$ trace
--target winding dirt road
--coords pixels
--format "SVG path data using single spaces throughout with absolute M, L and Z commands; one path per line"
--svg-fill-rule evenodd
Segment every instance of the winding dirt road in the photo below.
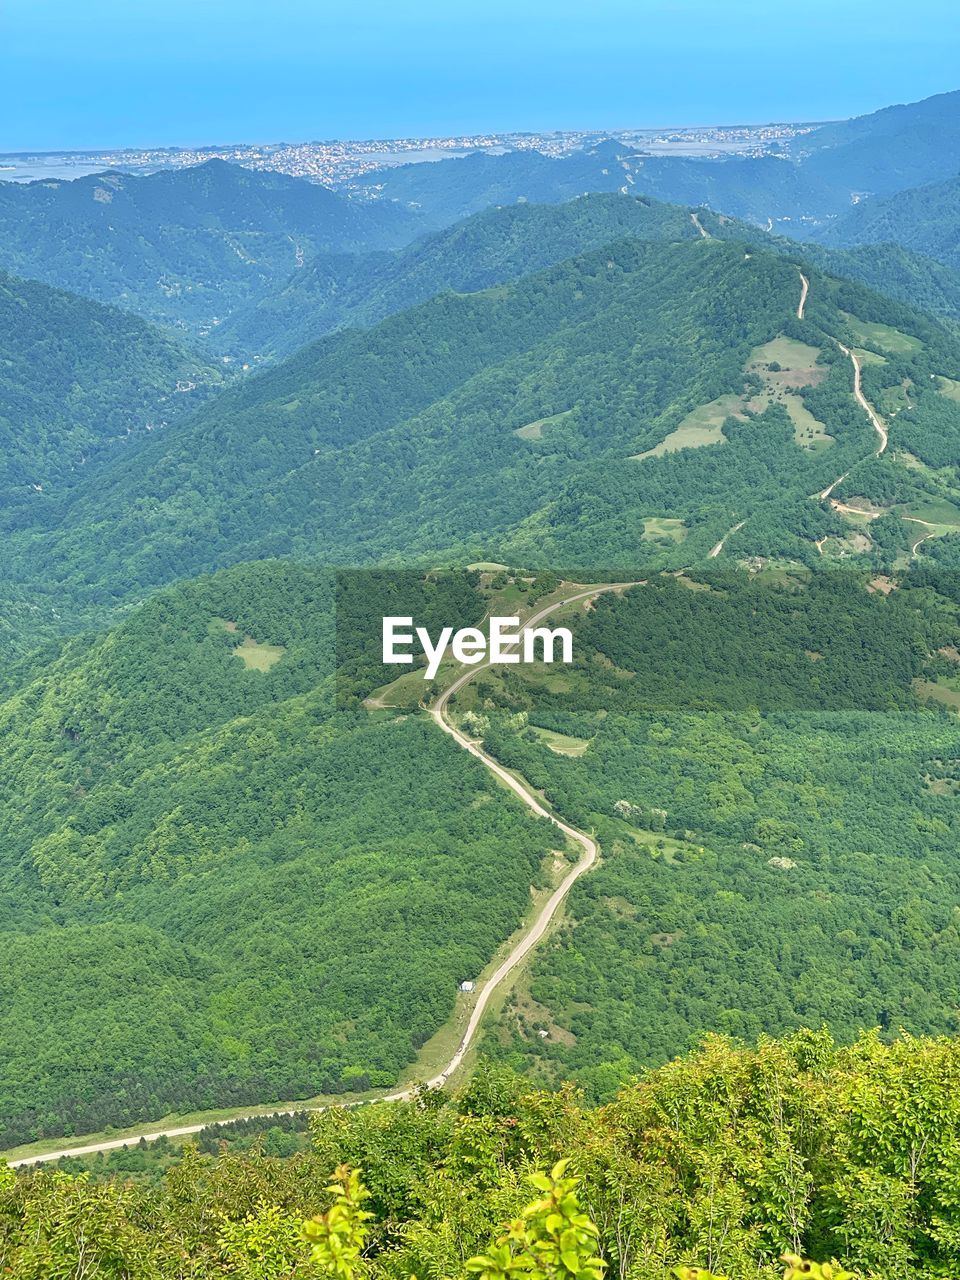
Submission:
M 725 543 L 731 536 L 742 528 L 747 521 L 743 520 L 731 528 L 714 546 L 708 553 L 708 558 L 716 558 L 722 551 Z
M 838 340 L 836 340 L 841 351 L 850 358 L 854 371 L 854 395 L 856 400 L 867 413 L 880 440 L 880 445 L 873 456 L 880 457 L 885 451 L 888 445 L 888 433 L 885 425 L 873 407 L 862 392 L 861 379 L 862 366 L 857 355 Z
M 690 217 L 693 224 L 702 238 L 708 239 L 712 238 L 707 230 L 703 226 L 696 212 L 691 212 Z
M 879 446 L 872 456 L 880 457 L 888 446 L 888 432 L 883 422 L 863 393 L 861 383 L 861 364 L 857 355 L 837 339 L 834 339 L 838 347 L 851 361 L 854 373 L 854 397 L 866 412 L 880 440 Z M 834 490 L 850 473 L 851 468 L 838 477 L 816 496 L 820 501 L 828 499 Z
M 483 983 L 456 1051 L 441 1072 L 425 1083 L 432 1088 L 441 1087 L 462 1064 L 473 1043 L 491 1000 L 509 974 L 515 970 L 546 933 L 575 882 L 596 863 L 599 846 L 591 836 L 564 822 L 549 811 L 526 785 L 487 754 L 456 727 L 448 717 L 447 710 L 451 697 L 492 664 L 485 663 L 469 668 L 442 693 L 428 710 L 437 725 L 500 780 L 536 815 L 549 821 L 582 849 L 581 856 L 529 922 L 522 935 L 490 977 Z M 137 1144 L 141 1138 L 150 1143 L 161 1137 L 175 1138 L 194 1135 L 215 1122 L 204 1122 L 133 1133 L 121 1138 L 70 1146 L 43 1154 L 24 1157 L 9 1162 L 14 1169 L 58 1160 L 63 1157 L 91 1155 Z M 631 583 L 614 583 L 582 589 L 551 604 L 529 618 L 520 629 L 520 636 L 566 606 L 608 591 L 621 591 Z M 343 1109 L 378 1102 L 404 1101 L 414 1096 L 419 1083 L 358 1103 L 341 1104 Z M 331 1109 L 327 1106 L 313 1107 L 295 1107 L 261 1109 L 229 1119 L 252 1119 L 264 1114 L 291 1115 L 305 1110 L 320 1111 Z
M 835 338 L 836 344 L 843 354 L 850 359 L 853 369 L 853 383 L 854 397 L 867 414 L 880 440 L 879 447 L 872 456 L 879 457 L 884 453 L 888 445 L 888 432 L 882 420 L 863 393 L 861 380 L 862 370 L 861 363 L 855 352 Z M 796 316 L 802 320 L 809 291 L 809 281 L 798 266 L 802 284 L 801 295 Z M 835 488 L 851 473 L 850 468 L 813 497 L 821 501 L 829 499 Z M 817 543 L 818 551 L 823 555 L 821 545 Z
M 809 280 L 798 266 L 800 277 L 802 284 L 800 300 L 798 304 L 797 315 L 798 319 L 804 320 L 804 312 L 809 290 Z
M 913 542 L 910 549 L 912 556 L 916 557 L 918 554 L 918 549 L 921 544 L 927 540 L 937 535 L 939 528 L 940 527 L 930 522 L 916 517 L 903 516 L 902 519 L 906 522 L 915 523 L 927 528 L 931 531 L 922 535 Z

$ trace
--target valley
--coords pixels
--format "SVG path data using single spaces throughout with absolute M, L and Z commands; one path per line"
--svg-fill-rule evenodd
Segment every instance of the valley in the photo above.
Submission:
M 960 947 L 960 213 L 960 92 L 825 123 L 509 133 L 130 149 L 121 169 L 0 184 L 0 1269 L 14 1280 L 409 1280 L 409 1276 L 544 1280 L 775 1280 L 782 1275 L 914 1280 L 956 1274 Z M 218 44 L 226 64 L 249 15 L 233 15 Z M 523 660 L 504 663 L 494 643 L 504 620 Z M 322 89 L 338 107 L 351 96 L 334 76 Z M 553 1211 L 579 1215 L 563 1246 Z M 585 73 L 594 46 L 585 26 L 576 66 Z

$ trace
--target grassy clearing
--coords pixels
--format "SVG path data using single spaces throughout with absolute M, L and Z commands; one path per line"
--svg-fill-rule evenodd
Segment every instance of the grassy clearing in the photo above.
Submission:
M 568 410 L 551 416 L 537 420 L 514 430 L 515 436 L 528 441 L 538 441 L 542 439 L 545 432 L 568 417 L 574 411 Z
M 285 646 L 260 643 L 250 636 L 245 636 L 239 645 L 232 650 L 233 654 L 241 659 L 248 670 L 269 671 L 280 659 L 286 651 Z M 238 626 L 236 622 L 223 618 L 212 618 L 210 625 L 211 630 L 221 629 L 231 634 L 238 634 Z
M 887 361 L 885 357 L 864 347 L 856 346 L 853 351 L 860 361 L 861 365 L 885 365 Z
M 704 852 L 704 847 L 693 842 L 674 838 L 661 832 L 629 826 L 625 826 L 626 835 L 636 846 L 649 852 L 652 857 L 659 858 L 668 863 L 699 855 Z
M 938 389 L 941 394 L 949 399 L 960 402 L 960 381 L 943 376 L 938 376 Z
M 798 446 L 813 451 L 821 451 L 833 445 L 834 440 L 823 423 L 814 416 L 797 393 L 804 387 L 815 387 L 823 381 L 828 370 L 817 362 L 820 352 L 819 348 L 782 336 L 753 350 L 746 367 L 747 372 L 761 379 L 764 388 L 749 401 L 748 407 L 755 412 L 761 412 L 775 402 L 785 408 L 794 426 L 794 440 Z
M 784 407 L 794 425 L 794 439 L 799 447 L 818 452 L 835 443 L 825 425 L 812 414 L 798 393 L 804 388 L 818 386 L 827 375 L 827 368 L 819 364 L 820 348 L 783 336 L 753 349 L 745 366 L 745 373 L 760 379 L 762 389 L 750 395 L 729 394 L 694 409 L 658 446 L 630 458 L 637 461 L 687 448 L 697 448 L 724 442 L 723 424 L 731 417 L 743 420 L 747 412 L 760 413 L 775 403 Z
M 909 394 L 912 384 L 909 379 L 904 379 L 901 383 L 893 387 L 885 388 L 879 398 L 879 407 L 885 413 L 893 415 L 899 412 L 913 407 Z
M 742 397 L 730 393 L 701 406 L 691 412 L 666 438 L 653 448 L 632 456 L 631 460 L 642 460 L 652 457 L 657 457 L 686 448 L 698 448 L 724 442 L 722 427 L 729 416 L 743 417 Z
M 366 704 L 370 709 L 384 708 L 392 710 L 414 706 L 424 697 L 429 685 L 424 679 L 424 669 L 422 665 L 406 672 L 395 680 L 375 691 L 366 700 Z
M 534 725 L 530 725 L 530 727 L 540 740 L 556 754 L 569 757 L 580 757 L 587 751 L 589 744 L 588 740 L 564 734 Z
M 960 709 L 960 689 L 956 688 L 953 683 L 942 680 L 936 681 L 923 680 L 918 678 L 912 682 L 915 693 L 923 702 L 936 702 L 954 709 Z
M 905 355 L 914 354 L 922 349 L 922 342 L 914 337 L 888 325 L 864 321 L 847 313 L 842 313 L 848 327 L 857 342 L 867 347 L 873 347 L 894 355 Z
M 233 650 L 234 655 L 240 657 L 248 670 L 267 672 L 279 661 L 286 651 L 285 646 L 264 644 L 260 643 L 248 636 L 243 641 L 240 645 Z
M 941 524 L 953 528 L 960 527 L 960 508 L 946 498 L 934 497 L 926 497 L 899 507 L 898 511 L 901 516 L 910 517 L 937 525 Z
M 779 391 L 817 385 L 826 377 L 827 369 L 817 363 L 820 352 L 819 348 L 786 337 L 781 336 L 752 350 L 746 367 L 748 372 L 756 373 L 769 383 L 772 389 Z M 770 370 L 769 365 L 780 365 L 779 369 Z
M 796 395 L 787 395 L 783 403 L 794 426 L 794 440 L 799 446 L 812 451 L 822 451 L 835 443 L 835 438 L 827 431 L 826 426 L 809 411 L 800 397 Z
M 644 530 L 641 541 L 670 541 L 677 543 L 684 541 L 689 531 L 683 520 L 672 518 L 650 517 L 643 520 Z
M 900 465 L 909 470 L 917 471 L 923 474 L 933 474 L 933 469 L 923 462 L 913 454 L 906 450 L 901 448 L 892 453 L 892 459 L 896 464 Z

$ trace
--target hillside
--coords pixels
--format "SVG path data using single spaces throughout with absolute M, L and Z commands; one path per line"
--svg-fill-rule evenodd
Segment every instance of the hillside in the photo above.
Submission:
M 154 327 L 134 317 L 32 281 L 21 280 L 0 272 L 0 331 L 3 347 L 0 363 L 0 521 L 5 528 L 21 520 L 42 522 L 52 494 L 59 494 L 78 482 L 87 467 L 95 472 L 109 456 L 121 452 L 139 436 L 162 429 L 194 408 L 223 377 Z
M 763 226 L 775 224 L 786 234 L 802 234 L 824 220 L 847 212 L 853 200 L 867 193 L 889 193 L 954 176 L 960 151 L 960 93 L 948 93 L 821 127 L 794 139 L 788 155 L 705 159 L 645 154 L 641 148 L 613 138 L 555 160 L 530 149 L 497 155 L 480 153 L 427 165 L 410 165 L 373 171 L 350 183 L 350 188 L 374 200 L 387 199 L 414 210 L 432 226 L 443 226 L 488 206 L 522 201 L 557 202 L 590 191 L 629 191 L 665 201 L 711 208 Z
M 612 1272 L 655 1280 L 787 1280 L 839 1276 L 862 1280 L 920 1280 L 955 1274 L 960 1256 L 951 1224 L 955 1183 L 952 1167 L 960 1140 L 958 1044 L 950 1039 L 902 1039 L 887 1047 L 871 1034 L 840 1047 L 824 1034 L 807 1031 L 745 1048 L 717 1036 L 657 1072 L 646 1072 L 604 1109 L 589 1109 L 572 1093 L 557 1095 L 531 1089 L 505 1072 L 487 1069 L 450 1097 L 431 1092 L 413 1102 L 312 1118 L 266 1115 L 256 1124 L 212 1126 L 185 1150 L 171 1143 L 156 1154 L 133 1146 L 80 1176 L 83 1162 L 18 1178 L 0 1172 L 0 1254 L 17 1280 L 44 1274 L 78 1274 L 81 1266 L 135 1278 L 237 1274 L 251 1277 L 337 1275 L 343 1280 L 395 1280 L 412 1274 L 457 1277 L 479 1273 L 466 1259 L 504 1255 L 522 1274 L 528 1233 L 548 1245 L 576 1212 L 578 1257 L 601 1255 Z M 812 1270 L 810 1262 L 784 1268 L 783 1253 L 841 1259 L 848 1270 Z M 325 1263 L 331 1238 L 356 1242 L 356 1227 L 362 1230 L 361 1253 L 340 1249 L 337 1270 Z M 551 1169 L 559 1158 L 568 1160 L 561 1189 L 532 1171 Z M 348 1169 L 358 1169 L 367 1197 L 342 1192 Z M 561 1200 L 560 1226 L 545 1221 L 556 1200 Z M 310 1240 L 321 1243 L 317 1262 L 310 1262 Z M 575 1274 L 546 1266 L 548 1277 Z
M 176 431 L 153 437 L 64 501 L 55 526 L 40 539 L 28 530 L 10 542 L 8 577 L 12 585 L 59 588 L 62 610 L 126 598 L 185 574 L 203 572 L 243 559 L 289 553 L 343 563 L 503 560 L 539 565 L 686 565 L 704 561 L 722 538 L 724 555 L 784 557 L 810 563 L 858 554 L 879 568 L 907 552 L 912 519 L 930 521 L 939 534 L 959 525 L 955 476 L 944 468 L 960 435 L 960 348 L 948 332 L 917 312 L 811 270 L 804 319 L 798 319 L 801 273 L 790 259 L 702 237 L 669 245 L 626 240 L 501 287 L 470 295 L 447 293 L 364 330 L 331 335 L 268 372 L 229 390 Z M 874 462 L 878 434 L 853 396 L 853 364 L 837 343 L 859 351 L 866 397 L 885 417 L 891 449 Z M 811 496 L 827 490 L 869 506 L 852 514 Z
M 688 208 L 619 192 L 612 194 L 588 194 L 557 204 L 521 203 L 484 210 L 393 253 L 318 256 L 290 281 L 252 307 L 240 311 L 218 331 L 218 343 L 244 359 L 287 354 L 339 327 L 368 325 L 447 290 L 472 292 L 508 282 L 623 237 L 671 242 L 696 239 L 701 235 Z M 844 251 L 827 249 L 808 241 L 802 251 L 805 259 L 829 274 L 856 280 L 901 301 L 944 316 L 960 319 L 960 272 L 891 243 Z M 708 234 L 796 259 L 796 242 L 702 207 L 697 215 Z
M 763 225 L 771 219 L 824 216 L 836 206 L 836 194 L 831 188 L 805 176 L 794 162 L 772 156 L 714 161 L 649 155 L 629 143 L 608 139 L 599 144 L 560 158 L 551 158 L 532 150 L 512 151 L 499 155 L 480 153 L 427 165 L 409 165 L 371 172 L 350 185 L 373 202 L 386 199 L 414 211 L 432 227 L 444 226 L 490 206 L 526 202 L 559 202 L 589 192 L 617 192 L 644 195 L 667 202 L 710 207 Z
M 805 176 L 823 183 L 844 188 L 849 195 L 885 194 L 930 183 L 955 175 L 960 154 L 960 90 L 936 95 L 915 103 L 893 105 L 853 119 L 826 125 L 795 140 L 792 151 L 799 156 Z
M 497 759 L 531 781 L 569 822 L 598 833 L 605 859 L 573 889 L 567 922 L 541 950 L 485 1042 L 486 1051 L 554 1087 L 572 1076 L 594 1098 L 605 1099 L 642 1067 L 665 1060 L 708 1030 L 749 1038 L 802 1026 L 826 1026 L 846 1041 L 864 1027 L 953 1033 L 952 993 L 958 980 L 952 903 L 960 890 L 954 858 L 960 725 L 944 708 L 954 702 L 957 666 L 943 656 L 960 633 L 956 576 L 916 572 L 885 597 L 861 575 L 704 573 L 656 578 L 621 597 L 606 596 L 575 621 L 575 667 L 561 676 L 544 669 L 484 673 L 456 708 Z
M 318 252 L 381 247 L 402 243 L 417 233 L 414 220 L 388 205 L 361 207 L 313 183 L 275 173 L 252 172 L 214 159 L 200 166 L 139 177 L 110 172 L 73 181 L 0 182 L 0 268 L 136 312 L 155 321 L 203 335 L 240 305 L 251 301 L 298 270 L 306 258 Z
M 817 233 L 817 240 L 829 247 L 844 247 L 891 242 L 934 259 L 954 269 L 960 269 L 960 178 L 952 176 L 946 181 L 863 201 L 851 211 Z
M 156 595 L 110 634 L 71 642 L 60 656 L 27 674 L 0 705 L 0 1042 L 0 1131 L 4 1143 L 149 1119 L 169 1111 L 349 1091 L 392 1084 L 453 1011 L 459 980 L 478 974 L 527 909 L 532 884 L 546 882 L 541 863 L 556 841 L 445 735 L 426 720 L 333 705 L 333 578 L 321 572 L 272 563 L 247 566 Z M 383 599 L 416 613 L 428 625 L 477 622 L 485 606 L 472 577 L 428 582 L 402 575 L 382 580 Z M 377 609 L 377 581 L 365 574 L 357 609 Z M 416 760 L 418 788 L 409 787 L 410 760 Z
M 223 326 L 217 341 L 241 354 L 289 354 L 337 327 L 369 325 L 445 291 L 474 292 L 507 282 L 626 236 L 644 240 L 680 240 L 697 238 L 697 232 L 686 209 L 622 195 L 593 194 L 558 205 L 517 204 L 486 210 L 393 253 L 341 256 L 319 255 L 279 290 Z

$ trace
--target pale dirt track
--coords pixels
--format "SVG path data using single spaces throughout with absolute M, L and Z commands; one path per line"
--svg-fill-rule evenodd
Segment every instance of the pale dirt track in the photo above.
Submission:
M 901 518 L 906 522 L 915 523 L 927 528 L 931 531 L 922 535 L 911 545 L 911 555 L 917 556 L 919 547 L 922 543 L 936 535 L 939 527 L 928 521 L 915 517 L 905 516 Z
M 424 1083 L 433 1088 L 441 1087 L 462 1064 L 474 1041 L 490 1001 L 508 975 L 514 971 L 547 932 L 574 883 L 597 862 L 598 846 L 593 838 L 561 820 L 546 809 L 527 786 L 489 756 L 450 721 L 446 713 L 450 698 L 490 664 L 486 663 L 468 669 L 443 692 L 428 711 L 437 725 L 500 780 L 537 816 L 546 819 L 582 848 L 581 856 L 530 921 L 509 953 L 481 988 L 462 1037 L 454 1054 L 441 1072 Z M 26 1157 L 9 1162 L 15 1168 L 53 1161 L 64 1157 L 90 1155 L 137 1144 L 141 1137 L 148 1143 L 164 1136 L 170 1138 L 189 1136 L 200 1132 L 212 1122 L 207 1122 L 143 1131 L 122 1138 L 71 1146 L 39 1155 Z M 552 614 L 577 601 L 588 599 L 606 591 L 623 590 L 628 584 L 598 585 L 566 596 L 532 616 L 521 629 L 521 633 L 538 625 Z M 378 1102 L 403 1101 L 413 1097 L 419 1085 L 412 1085 L 368 1100 L 365 1104 L 342 1104 L 347 1107 Z M 281 1109 L 269 1109 L 269 1114 L 290 1115 L 306 1110 L 324 1111 L 331 1108 L 294 1106 Z M 254 1119 L 266 1113 L 260 1109 L 230 1119 Z
M 888 444 L 888 432 L 883 422 L 863 393 L 861 383 L 861 364 L 857 355 L 838 340 L 834 339 L 842 353 L 851 360 L 854 373 L 854 397 L 867 414 L 880 440 L 879 446 L 872 456 L 879 457 L 885 452 Z M 829 499 L 834 489 L 850 474 L 849 470 L 837 478 L 816 496 L 821 500 Z
M 708 558 L 716 558 L 722 551 L 725 543 L 731 536 L 742 528 L 746 521 L 741 521 L 729 530 L 720 541 L 718 541 L 708 553 Z
M 859 359 L 855 353 L 838 341 L 837 344 L 842 352 L 849 357 L 853 365 L 854 373 L 854 395 L 857 401 L 867 413 L 875 430 L 879 437 L 881 443 L 873 456 L 878 457 L 884 453 L 888 444 L 888 433 L 885 425 L 873 407 L 862 392 L 861 379 L 862 366 Z
M 798 319 L 804 319 L 804 312 L 809 290 L 809 281 L 802 271 L 798 269 L 802 283 L 800 300 L 798 304 L 797 315 Z

